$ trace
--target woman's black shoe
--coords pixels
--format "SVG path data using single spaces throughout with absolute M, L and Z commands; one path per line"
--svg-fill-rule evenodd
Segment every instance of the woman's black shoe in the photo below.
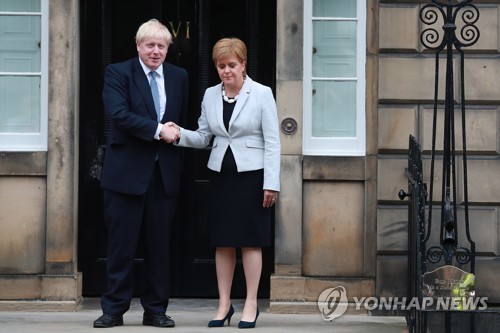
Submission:
M 234 309 L 232 305 L 232 303 L 228 312 L 224 318 L 219 320 L 212 320 L 208 323 L 208 327 L 223 327 L 226 320 L 226 318 L 228 322 L 228 326 L 230 326 L 230 322 L 231 318 L 234 313 Z
M 259 315 L 259 309 L 257 308 L 255 320 L 253 322 L 241 321 L 239 322 L 238 327 L 239 328 L 241 329 L 254 328 L 256 324 L 257 319 Z

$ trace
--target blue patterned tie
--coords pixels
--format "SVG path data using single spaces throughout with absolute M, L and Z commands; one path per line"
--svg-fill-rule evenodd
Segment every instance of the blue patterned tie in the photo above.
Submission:
M 151 70 L 150 74 L 151 78 L 150 82 L 151 90 L 157 115 L 157 120 L 159 121 L 161 120 L 160 103 L 159 91 L 158 86 L 156 80 L 156 72 Z

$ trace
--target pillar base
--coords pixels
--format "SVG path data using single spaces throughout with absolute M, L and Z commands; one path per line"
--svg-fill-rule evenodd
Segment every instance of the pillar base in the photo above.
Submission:
M 0 311 L 75 311 L 82 299 L 82 274 L 78 273 L 73 275 L 0 275 Z
M 43 301 L 39 300 L 27 301 L 0 301 L 0 311 L 15 311 L 38 312 L 72 312 L 76 311 L 82 300 L 81 296 L 78 300 L 72 301 Z
M 354 307 L 353 297 L 371 297 L 375 295 L 375 280 L 372 278 L 323 278 L 285 275 L 272 275 L 271 280 L 270 311 L 276 313 L 318 313 L 318 296 L 326 289 L 341 286 L 345 288 L 349 304 L 347 313 L 352 314 L 366 314 L 366 309 L 358 310 Z

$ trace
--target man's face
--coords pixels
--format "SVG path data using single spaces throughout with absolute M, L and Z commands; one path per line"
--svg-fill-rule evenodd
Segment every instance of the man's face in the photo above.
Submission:
M 163 38 L 153 37 L 149 37 L 151 38 L 146 38 L 137 44 L 137 48 L 138 54 L 143 63 L 151 70 L 156 70 L 164 61 L 168 50 L 168 46 Z

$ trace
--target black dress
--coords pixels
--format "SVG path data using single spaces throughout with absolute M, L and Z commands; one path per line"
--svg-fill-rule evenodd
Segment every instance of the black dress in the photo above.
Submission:
M 238 172 L 231 148 L 229 146 L 223 159 L 221 172 L 210 171 L 210 186 L 209 225 L 211 245 L 217 247 L 262 247 L 269 246 L 271 242 L 271 208 L 263 208 L 263 169 L 245 172 Z M 225 127 L 227 128 L 236 103 L 223 102 L 223 116 Z

